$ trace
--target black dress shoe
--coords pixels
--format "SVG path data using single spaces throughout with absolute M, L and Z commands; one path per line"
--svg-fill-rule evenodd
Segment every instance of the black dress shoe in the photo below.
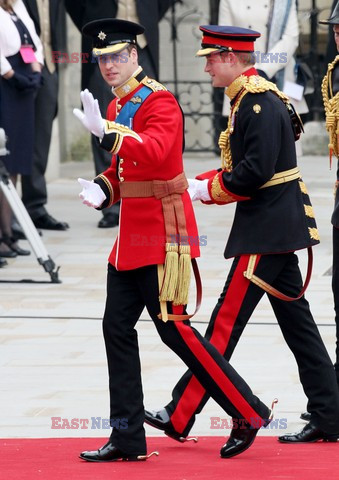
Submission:
M 15 241 L 21 239 L 26 239 L 25 233 L 24 232 L 19 224 L 16 220 L 13 220 L 12 223 L 11 227 L 12 233 L 12 237 L 13 237 Z
M 112 228 L 119 225 L 119 214 L 117 213 L 109 213 L 105 215 L 104 215 L 102 219 L 98 222 L 98 228 Z
M 145 410 L 145 423 L 153 427 L 163 431 L 166 435 L 175 440 L 182 443 L 191 440 L 197 442 L 197 439 L 193 437 L 188 438 L 177 432 L 174 428 L 170 420 L 170 418 L 165 408 L 158 411 L 149 411 Z
M 1 257 L 6 258 L 13 258 L 17 257 L 18 254 L 9 248 L 5 242 L 4 239 L 0 239 L 0 253 Z
M 36 228 L 51 230 L 56 230 L 63 231 L 68 229 L 69 228 L 69 224 L 65 222 L 62 222 L 57 220 L 47 213 L 35 219 L 33 219 L 33 222 Z
M 117 213 L 108 213 L 102 217 L 98 224 L 98 228 L 112 228 L 117 226 L 118 224 L 119 226 L 119 214 Z
M 232 428 L 230 436 L 225 445 L 221 448 L 220 453 L 221 458 L 230 458 L 234 456 L 238 455 L 246 450 L 251 446 L 254 441 L 259 429 L 251 427 L 248 423 L 241 426 L 237 425 L 238 428 Z
M 301 412 L 300 419 L 301 419 L 305 421 L 310 422 L 311 420 L 311 413 L 307 412 L 303 412 L 302 414 Z
M 278 437 L 278 440 L 282 443 L 310 443 L 319 441 L 336 442 L 339 437 L 339 433 L 337 434 L 327 434 L 310 422 L 298 433 L 295 433 L 283 435 Z
M 6 236 L 3 237 L 3 242 L 14 252 L 18 255 L 23 256 L 31 255 L 29 254 L 32 253 L 28 250 L 23 249 L 18 245 L 16 240 L 12 237 L 10 237 L 6 235 Z
M 110 462 L 122 460 L 129 461 L 142 461 L 147 459 L 149 457 L 145 454 L 128 454 L 123 452 L 112 444 L 109 440 L 104 446 L 95 451 L 85 451 L 79 454 L 81 459 L 92 462 Z

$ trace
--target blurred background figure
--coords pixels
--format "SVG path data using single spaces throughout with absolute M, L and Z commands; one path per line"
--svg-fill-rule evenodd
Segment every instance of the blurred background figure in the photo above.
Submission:
M 175 0 L 84 0 L 80 3 L 73 0 L 65 0 L 66 9 L 80 33 L 83 25 L 90 21 L 105 18 L 118 18 L 139 23 L 145 27 L 145 34 L 138 38 L 139 52 L 139 62 L 146 74 L 152 78 L 158 79 L 159 73 L 159 34 L 158 23 Z M 88 54 L 88 63 L 82 63 L 81 90 L 87 88 L 99 102 L 100 110 L 104 113 L 113 97 L 110 87 L 104 82 L 96 65 L 92 60 L 91 55 L 92 50 L 90 38 L 82 36 L 82 52 Z M 96 175 L 106 170 L 111 162 L 111 155 L 99 147 L 92 134 L 92 150 Z M 118 225 L 119 219 L 120 202 L 111 207 L 102 210 L 103 217 L 98 224 L 98 228 L 110 228 Z
M 41 229 L 56 230 L 66 230 L 69 226 L 66 222 L 57 220 L 50 215 L 45 206 L 48 199 L 45 175 L 47 167 L 51 140 L 53 121 L 57 114 L 58 94 L 58 64 L 52 61 L 52 51 L 57 51 L 61 49 L 63 40 L 63 0 L 23 0 L 30 15 L 34 22 L 35 28 L 41 40 L 43 46 L 44 62 L 42 73 L 43 84 L 35 97 L 35 129 L 33 162 L 31 174 L 22 175 L 22 200 L 36 227 Z
M 303 114 L 309 112 L 303 94 L 303 86 L 296 84 L 296 65 L 295 54 L 299 44 L 299 30 L 296 0 L 258 0 L 254 3 L 249 0 L 220 0 L 219 4 L 218 25 L 235 25 L 245 28 L 253 29 L 261 33 L 256 46 L 256 67 L 260 75 L 277 84 L 279 89 L 286 92 L 299 114 Z M 217 119 L 217 131 L 215 136 L 219 137 L 220 132 L 226 128 L 226 118 L 229 113 L 229 102 L 225 100 L 222 111 L 222 118 Z
M 34 119 L 34 113 L 35 97 L 38 89 L 41 85 L 41 69 L 43 62 L 42 46 L 31 19 L 22 0 L 0 0 L 0 117 L 0 127 L 4 129 L 8 138 L 7 147 L 10 154 L 1 157 L 14 185 L 16 185 L 18 175 L 31 174 L 33 157 Z M 1 191 L 0 196 L 0 257 L 5 258 L 11 258 L 20 255 L 28 255 L 30 252 L 19 247 L 13 236 L 11 225 L 12 213 L 10 208 Z

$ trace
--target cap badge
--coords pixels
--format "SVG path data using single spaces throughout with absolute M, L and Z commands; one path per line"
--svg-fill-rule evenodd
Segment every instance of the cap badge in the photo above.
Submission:
M 98 35 L 98 38 L 103 41 L 108 36 L 102 31 L 100 31 Z
M 261 111 L 261 106 L 259 104 L 255 104 L 253 107 L 253 111 L 257 114 L 259 114 Z

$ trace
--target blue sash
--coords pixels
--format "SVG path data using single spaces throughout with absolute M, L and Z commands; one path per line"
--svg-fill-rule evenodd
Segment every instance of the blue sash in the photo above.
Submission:
M 134 116 L 144 101 L 153 91 L 149 88 L 147 86 L 143 86 L 140 90 L 138 90 L 134 96 L 122 107 L 115 121 L 120 124 L 124 125 L 133 130 L 133 120 Z

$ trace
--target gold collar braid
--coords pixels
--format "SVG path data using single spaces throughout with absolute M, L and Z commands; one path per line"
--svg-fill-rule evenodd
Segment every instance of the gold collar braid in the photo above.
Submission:
M 142 67 L 139 66 L 138 68 L 128 80 L 121 85 L 117 87 L 112 89 L 112 93 L 119 99 L 120 99 L 126 96 L 133 91 L 140 85 L 140 81 L 137 80 L 137 75 L 142 72 Z
M 322 86 L 321 88 L 325 112 L 326 122 L 326 128 L 329 134 L 329 142 L 328 146 L 329 150 L 330 160 L 331 161 L 333 153 L 338 159 L 338 138 L 339 130 L 338 126 L 339 114 L 339 91 L 333 97 L 332 82 L 332 74 L 334 69 L 336 65 L 339 61 L 339 55 L 337 55 L 333 62 L 328 65 L 328 69 L 326 74 L 322 82 Z
M 289 103 L 289 99 L 285 94 L 280 91 L 274 83 L 268 81 L 262 77 L 255 75 L 250 76 L 240 75 L 225 90 L 225 94 L 232 100 L 240 93 L 234 104 L 232 106 L 228 121 L 227 129 L 223 132 L 220 135 L 218 144 L 221 150 L 221 160 L 222 170 L 231 171 L 233 167 L 231 150 L 230 145 L 230 136 L 234 130 L 234 125 L 235 115 L 239 108 L 241 101 L 247 93 L 261 93 L 269 90 L 274 92 L 284 103 Z

